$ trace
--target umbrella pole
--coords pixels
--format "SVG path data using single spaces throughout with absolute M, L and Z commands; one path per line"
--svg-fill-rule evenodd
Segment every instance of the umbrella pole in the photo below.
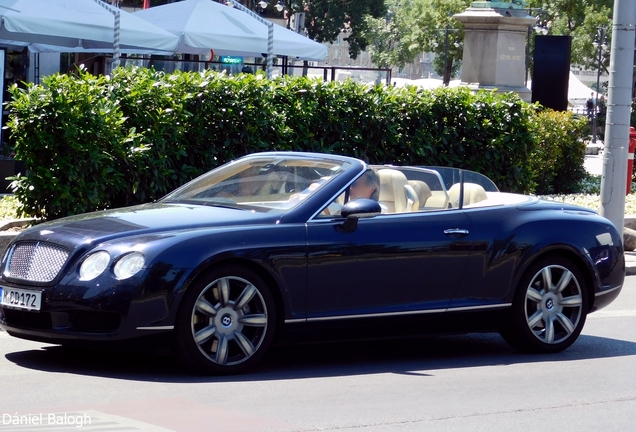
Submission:
M 113 51 L 113 58 L 112 69 L 119 67 L 120 63 L 120 10 L 113 8 L 109 5 L 101 0 L 93 0 L 99 4 L 114 15 L 114 28 Z
M 259 21 L 264 24 L 267 25 L 268 29 L 267 57 L 266 75 L 268 79 L 272 79 L 273 59 L 273 42 L 274 24 L 269 21 L 264 19 L 235 0 L 227 0 L 230 2 L 236 7 Z
M 115 15 L 114 16 L 115 25 L 114 30 L 113 58 L 113 69 L 114 69 L 120 66 L 120 12 L 118 9 L 117 11 L 113 11 Z

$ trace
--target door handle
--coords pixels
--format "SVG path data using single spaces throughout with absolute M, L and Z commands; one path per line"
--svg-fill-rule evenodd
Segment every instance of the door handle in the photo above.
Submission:
M 453 229 L 448 229 L 444 230 L 444 234 L 450 237 L 459 238 L 469 235 L 469 231 L 465 229 L 455 228 L 451 228 Z

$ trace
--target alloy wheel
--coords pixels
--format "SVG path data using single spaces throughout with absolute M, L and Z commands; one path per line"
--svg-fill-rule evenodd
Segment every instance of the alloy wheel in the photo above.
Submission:
M 584 315 L 583 308 L 583 293 L 579 282 L 574 274 L 566 267 L 559 265 L 549 265 L 544 267 L 533 276 L 526 290 L 525 297 L 525 312 L 526 322 L 534 336 L 542 342 L 551 345 L 558 344 L 566 340 L 576 332 L 580 321 Z
M 230 366 L 240 364 L 251 358 L 261 345 L 267 333 L 268 319 L 268 312 L 266 302 L 257 287 L 247 280 L 236 276 L 226 276 L 217 279 L 210 283 L 201 291 L 192 308 L 191 321 L 192 336 L 199 350 L 209 361 L 222 366 Z

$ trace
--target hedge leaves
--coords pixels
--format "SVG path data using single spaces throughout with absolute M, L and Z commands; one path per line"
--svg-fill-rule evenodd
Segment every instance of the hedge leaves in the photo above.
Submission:
M 49 219 L 95 210 L 147 202 L 158 198 L 196 176 L 232 159 L 249 153 L 272 150 L 312 151 L 356 156 L 371 163 L 417 165 L 441 165 L 471 169 L 489 176 L 503 191 L 532 192 L 537 184 L 536 168 L 531 161 L 533 155 L 546 154 L 546 141 L 533 138 L 533 132 L 542 134 L 551 127 L 547 118 L 540 128 L 530 126 L 538 113 L 537 106 L 523 103 L 515 94 L 473 93 L 465 88 L 420 91 L 413 88 L 359 85 L 353 82 L 326 82 L 298 77 L 284 77 L 274 80 L 249 74 L 231 77 L 211 71 L 165 73 L 143 68 L 118 68 L 109 76 L 94 77 L 81 69 L 77 75 L 55 75 L 43 78 L 43 85 L 30 84 L 24 89 L 12 87 L 8 127 L 15 145 L 16 158 L 25 163 L 28 172 L 13 183 L 14 191 L 25 215 Z M 560 144 L 559 155 L 570 157 Z M 566 146 L 577 140 L 569 136 Z M 574 121 L 559 117 L 556 121 Z

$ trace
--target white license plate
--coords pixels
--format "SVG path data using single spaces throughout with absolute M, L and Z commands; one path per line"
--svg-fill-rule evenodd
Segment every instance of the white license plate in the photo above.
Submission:
M 0 287 L 0 303 L 4 306 L 6 306 L 26 310 L 34 310 L 38 311 L 41 309 L 42 297 L 42 292 L 3 287 Z

